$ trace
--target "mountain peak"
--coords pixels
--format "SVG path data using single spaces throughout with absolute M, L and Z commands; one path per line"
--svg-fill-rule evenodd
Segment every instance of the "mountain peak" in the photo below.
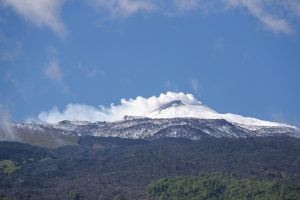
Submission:
M 55 108 L 48 112 L 42 112 L 38 117 L 39 121 L 49 123 L 56 123 L 63 120 L 96 122 L 97 121 L 107 121 L 111 122 L 123 120 L 125 116 L 132 116 L 125 119 L 133 118 L 187 118 L 210 119 L 223 119 L 231 123 L 239 125 L 243 127 L 247 126 L 255 129 L 256 128 L 268 126 L 269 127 L 293 127 L 288 125 L 279 123 L 261 120 L 230 113 L 219 113 L 204 104 L 191 94 L 168 92 L 167 93 L 163 93 L 158 96 L 154 96 L 147 98 L 139 96 L 134 99 L 122 99 L 118 105 L 112 104 L 109 106 L 100 106 L 96 107 L 83 104 L 70 104 L 62 111 Z
M 160 106 L 158 110 L 162 110 L 172 107 L 177 107 L 185 105 L 181 100 L 175 100 L 171 101 L 167 103 Z

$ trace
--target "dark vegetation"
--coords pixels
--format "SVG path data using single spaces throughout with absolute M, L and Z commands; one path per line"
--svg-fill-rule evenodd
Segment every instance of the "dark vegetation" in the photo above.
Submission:
M 231 175 L 218 173 L 213 173 L 211 174 L 207 174 L 197 177 L 181 177 L 167 178 L 151 183 L 148 189 L 151 196 L 156 199 L 161 200 L 166 200 L 170 199 L 175 200 L 215 200 L 219 199 L 221 200 L 225 199 L 232 200 L 249 200 L 247 199 L 256 200 L 300 200 L 300 185 L 295 186 L 287 185 L 275 180 L 258 180 L 247 178 L 242 179 Z
M 31 199 L 39 200 L 48 199 L 62 200 L 73 199 L 79 200 L 83 199 L 94 200 L 102 199 L 106 200 L 119 199 L 133 200 L 138 199 L 152 199 L 159 198 L 162 193 L 153 192 L 148 193 L 147 189 L 149 184 L 166 183 L 168 187 L 173 188 L 172 184 L 185 188 L 190 183 L 202 186 L 204 177 L 208 182 L 206 190 L 210 191 L 211 187 L 220 186 L 224 181 L 232 184 L 232 190 L 240 190 L 235 187 L 235 183 L 243 183 L 245 187 L 243 191 L 250 188 L 256 191 L 258 185 L 267 190 L 271 191 L 278 186 L 278 192 L 299 192 L 300 174 L 300 140 L 295 138 L 281 137 L 237 139 L 224 139 L 204 138 L 199 141 L 195 141 L 180 139 L 162 139 L 150 141 L 113 138 L 104 138 L 84 137 L 79 139 L 78 145 L 62 147 L 57 149 L 49 149 L 18 143 L 0 142 L 0 161 L 8 162 L 9 166 L 0 167 L 0 199 L 22 200 Z M 190 176 L 192 178 L 184 178 L 164 179 L 160 182 L 156 182 L 164 177 Z M 205 175 L 213 172 L 231 175 Z M 170 190 L 172 196 L 176 190 Z M 208 180 L 215 177 L 216 181 Z M 14 170 L 8 170 L 11 166 Z
M 1 142 L 0 145 L 0 160 L 12 160 L 15 162 L 20 164 L 28 162 L 32 162 L 40 160 L 47 157 L 53 157 L 53 154 L 46 149 L 40 147 L 28 145 L 28 144 L 13 142 Z

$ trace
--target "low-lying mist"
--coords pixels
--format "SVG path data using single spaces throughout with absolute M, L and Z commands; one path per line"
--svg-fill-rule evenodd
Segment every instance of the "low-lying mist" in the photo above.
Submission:
M 0 141 L 18 141 L 20 140 L 15 134 L 11 126 L 10 119 L 10 115 L 7 109 L 5 109 L 1 104 L 0 107 Z

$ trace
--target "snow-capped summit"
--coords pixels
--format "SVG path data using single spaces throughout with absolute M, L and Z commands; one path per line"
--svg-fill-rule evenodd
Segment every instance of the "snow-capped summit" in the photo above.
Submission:
M 97 122 L 97 121 L 116 122 L 124 120 L 142 118 L 163 119 L 182 118 L 186 118 L 225 120 L 233 124 L 235 124 L 248 129 L 255 130 L 261 127 L 286 127 L 296 129 L 298 128 L 286 124 L 267 121 L 262 120 L 250 117 L 245 117 L 240 115 L 229 113 L 219 113 L 198 100 L 191 94 L 168 92 L 157 96 L 153 96 L 148 98 L 138 97 L 134 99 L 122 99 L 119 105 L 112 104 L 106 107 L 104 106 L 95 107 L 82 104 L 70 104 L 62 111 L 55 108 L 48 112 L 42 112 L 38 117 L 38 121 L 54 124 L 64 120 L 73 121 L 73 123 L 68 125 L 73 127 L 75 121 Z
M 88 135 L 106 137 L 112 137 L 148 139 L 152 139 L 168 137 L 185 138 L 195 140 L 208 137 L 228 137 L 232 138 L 247 137 L 286 136 L 300 138 L 300 129 L 289 125 L 252 118 L 229 113 L 223 114 L 216 111 L 207 106 L 190 94 L 168 92 L 157 97 L 153 97 L 147 98 L 139 97 L 127 100 L 123 99 L 119 105 L 112 105 L 108 107 L 101 106 L 97 107 L 77 104 L 69 104 L 63 112 L 55 109 L 49 112 L 44 112 L 39 115 L 39 122 L 19 123 L 12 123 L 12 129 L 24 137 L 23 133 L 38 134 L 42 136 L 49 134 L 52 135 L 70 135 L 81 136 Z
M 173 92 L 166 92 L 168 93 L 163 93 L 158 96 L 153 96 L 148 98 L 140 97 L 133 99 L 122 99 L 118 105 L 111 104 L 110 106 L 100 106 L 96 107 L 83 104 L 68 104 L 62 112 L 56 108 L 54 108 L 48 112 L 43 112 L 39 114 L 38 121 L 53 124 L 64 120 L 73 121 L 84 121 L 93 122 L 102 121 L 115 122 L 130 118 L 151 118 L 155 119 L 160 118 L 186 118 L 209 119 L 223 119 L 232 123 L 253 128 L 262 126 L 275 127 L 284 127 L 297 128 L 292 126 L 285 124 L 261 120 L 249 117 L 246 117 L 235 114 L 227 113 L 219 113 L 198 100 L 191 94 L 186 94 L 181 92 L 177 93 Z
M 227 121 L 244 127 L 251 126 L 251 127 L 256 126 L 281 127 L 297 128 L 286 124 L 267 121 L 262 120 L 254 118 L 241 116 L 239 115 L 229 113 L 223 114 L 219 113 L 200 102 L 191 104 L 184 104 L 179 100 L 175 100 L 167 103 L 159 107 L 161 108 L 146 115 L 146 117 L 151 118 L 187 118 L 210 119 L 223 119 Z

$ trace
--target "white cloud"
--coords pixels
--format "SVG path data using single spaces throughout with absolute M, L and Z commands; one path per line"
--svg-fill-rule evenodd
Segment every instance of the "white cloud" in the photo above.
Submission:
M 187 11 L 195 9 L 199 6 L 199 2 L 201 1 L 197 0 L 173 0 L 174 7 L 178 10 L 181 11 Z
M 94 6 L 101 10 L 106 10 L 111 16 L 120 18 L 124 17 L 126 18 L 132 15 L 139 13 L 160 13 L 172 16 L 186 12 L 192 10 L 199 8 L 199 4 L 202 0 L 87 0 Z
M 211 1 L 197 0 L 128 0 L 89 0 L 100 9 L 108 11 L 112 17 L 128 17 L 137 13 L 146 12 L 155 12 L 165 14 L 169 16 L 173 16 L 187 12 L 194 11 L 201 12 L 206 15 L 210 13 L 223 12 L 224 10 L 228 12 L 232 10 L 242 9 L 246 9 L 248 13 L 256 18 L 268 29 L 276 33 L 290 34 L 294 32 L 292 25 L 293 20 L 300 17 L 300 2 L 297 0 L 286 0 L 282 1 L 274 0 L 213 0 Z
M 45 27 L 49 28 L 59 35 L 64 36 L 67 32 L 65 27 L 63 23 L 60 19 L 60 11 L 65 0 L 0 0 L 0 6 L 1 4 L 14 10 L 16 13 L 24 18 L 29 21 L 40 27 Z
M 63 74 L 60 67 L 58 62 L 54 59 L 51 59 L 48 64 L 45 66 L 44 71 L 45 76 L 54 83 L 62 87 L 63 89 L 63 91 L 67 91 L 67 87 L 65 83 L 63 78 Z
M 267 16 L 261 16 L 259 17 L 262 22 L 269 28 L 273 31 L 277 33 L 284 33 L 289 34 L 293 33 L 293 30 L 287 21 L 283 19 L 278 19 L 271 16 L 265 15 Z
M 144 116 L 158 109 L 162 105 L 174 100 L 181 100 L 185 104 L 197 104 L 200 102 L 195 99 L 193 95 L 189 94 L 168 92 L 157 97 L 153 96 L 149 98 L 137 97 L 136 99 L 132 99 L 126 100 L 127 99 L 122 99 L 119 105 L 111 104 L 109 107 L 101 106 L 96 107 L 83 104 L 71 104 L 67 105 L 65 109 L 61 111 L 55 108 L 47 112 L 41 112 L 38 116 L 38 120 L 43 122 L 50 123 L 56 123 L 63 120 L 80 121 L 89 121 L 93 122 L 98 121 L 111 121 L 122 120 L 125 115 L 134 116 Z
M 58 61 L 52 60 L 47 64 L 47 65 L 44 71 L 45 75 L 50 79 L 55 82 L 63 82 L 63 77 L 60 67 L 57 62 Z
M 82 72 L 89 78 L 104 78 L 106 76 L 106 72 L 99 67 L 87 67 L 83 65 L 80 62 L 77 66 L 78 69 Z
M 139 0 L 141 1 L 133 0 L 90 0 L 99 7 L 98 8 L 107 10 L 112 16 L 123 17 L 128 17 L 139 12 L 156 12 L 166 14 L 172 16 L 193 10 L 194 11 L 202 12 L 204 14 L 214 13 L 217 12 L 234 10 L 243 8 L 247 10 L 249 14 L 255 17 L 268 29 L 276 33 L 281 33 L 290 34 L 294 32 L 292 25 L 291 25 L 294 18 L 300 18 L 300 2 L 297 0 L 287 0 L 283 1 L 273 0 L 215 0 L 211 1 L 197 0 L 169 0 L 171 1 L 163 0 L 160 1 L 156 0 Z
M 149 12 L 155 10 L 156 6 L 155 5 L 152 1 L 148 0 L 91 0 L 93 4 L 97 6 L 98 8 L 107 10 L 110 14 L 111 16 L 116 17 L 127 17 L 131 15 L 135 14 L 139 12 Z
M 271 0 L 224 0 L 227 6 L 232 9 L 236 9 L 242 7 L 247 9 L 249 13 L 258 19 L 269 29 L 276 33 L 281 33 L 290 34 L 294 31 L 291 25 L 291 19 L 300 14 L 300 9 L 299 11 L 300 3 L 298 0 L 287 0 L 283 1 Z
M 171 16 L 193 11 L 202 13 L 206 15 L 210 13 L 223 12 L 223 11 L 228 12 L 232 10 L 247 10 L 248 13 L 256 18 L 268 29 L 276 33 L 290 34 L 296 31 L 293 28 L 295 23 L 299 23 L 300 11 L 300 4 L 299 0 L 215 0 L 206 1 L 204 0 L 85 0 L 100 10 L 105 11 L 113 18 L 127 18 L 138 13 L 158 13 Z M 13 9 L 17 14 L 38 26 L 49 28 L 61 36 L 65 35 L 67 31 L 60 17 L 60 12 L 66 0 L 0 0 L 0 5 Z

